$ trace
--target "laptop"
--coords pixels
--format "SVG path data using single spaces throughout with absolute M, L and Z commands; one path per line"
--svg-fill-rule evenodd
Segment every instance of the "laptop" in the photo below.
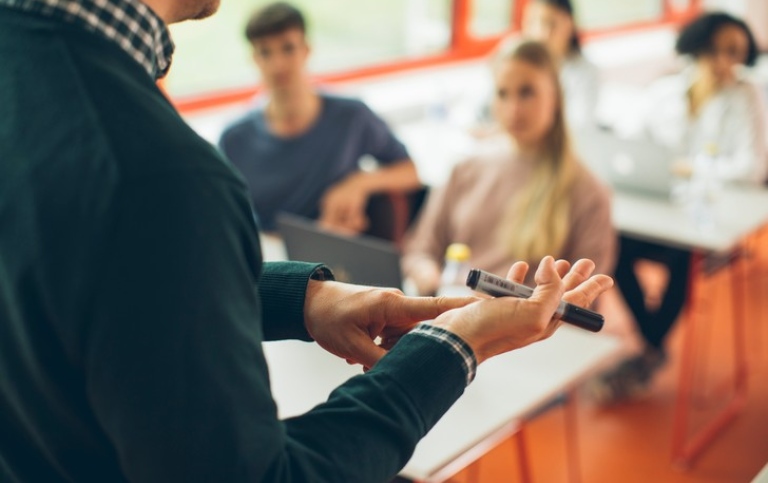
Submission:
M 321 262 L 330 267 L 338 281 L 374 286 L 402 288 L 402 276 L 400 268 L 400 253 L 393 243 L 380 239 L 362 235 L 354 236 L 341 235 L 324 230 L 315 221 L 289 214 L 280 214 L 277 218 L 278 230 L 283 239 L 289 260 Z
M 648 140 L 640 140 L 622 139 L 610 132 L 597 129 L 588 129 L 574 132 L 574 146 L 580 160 L 601 179 L 618 191 L 630 192 L 655 197 L 669 198 L 675 182 L 671 170 L 675 155 L 671 149 Z

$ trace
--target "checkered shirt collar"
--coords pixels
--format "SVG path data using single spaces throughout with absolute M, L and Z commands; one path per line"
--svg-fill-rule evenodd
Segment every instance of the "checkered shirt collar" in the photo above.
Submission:
M 0 6 L 6 6 L 57 19 L 79 26 L 89 31 L 97 33 L 116 43 L 145 69 L 152 78 L 157 79 L 163 77 L 169 69 L 174 46 L 165 23 L 145 4 L 139 0 L 0 0 Z

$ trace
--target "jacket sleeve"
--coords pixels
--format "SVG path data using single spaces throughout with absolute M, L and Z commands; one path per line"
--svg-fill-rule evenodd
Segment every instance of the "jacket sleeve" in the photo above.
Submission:
M 264 340 L 298 339 L 308 341 L 312 339 L 306 331 L 303 311 L 307 285 L 309 280 L 315 272 L 323 267 L 322 264 L 298 262 L 269 262 L 263 264 L 263 270 L 258 289 L 262 307 L 262 325 L 264 332 Z
M 408 335 L 373 370 L 339 387 L 328 402 L 304 415 L 284 422 L 278 419 L 261 344 L 269 324 L 260 324 L 262 306 L 275 315 L 281 301 L 269 299 L 287 279 L 294 296 L 286 298 L 285 317 L 296 319 L 302 283 L 310 267 L 278 266 L 265 268 L 261 280 L 258 238 L 244 189 L 225 177 L 171 174 L 126 188 L 114 209 L 111 234 L 104 243 L 106 255 L 100 265 L 100 274 L 82 345 L 82 361 L 87 402 L 113 449 L 128 482 L 206 481 L 249 482 L 342 481 L 388 481 L 408 459 L 417 442 L 464 389 L 465 375 L 460 357 L 440 343 L 418 335 Z

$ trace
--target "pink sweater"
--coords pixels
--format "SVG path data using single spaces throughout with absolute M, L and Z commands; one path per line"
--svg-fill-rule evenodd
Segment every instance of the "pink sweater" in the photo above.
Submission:
M 516 259 L 508 253 L 507 248 L 500 245 L 496 229 L 505 213 L 510 199 L 529 179 L 532 164 L 516 154 L 505 151 L 471 159 L 456 166 L 447 184 L 432 191 L 415 226 L 411 229 L 406 240 L 402 265 L 404 276 L 409 277 L 416 266 L 427 259 L 442 267 L 445 251 L 449 244 L 456 242 L 467 244 L 472 251 L 470 265 L 503 276 Z M 596 273 L 610 274 L 614 267 L 616 251 L 616 235 L 611 222 L 610 191 L 585 168 L 578 171 L 571 198 L 571 230 L 561 253 L 551 255 L 574 262 L 582 257 L 592 259 L 596 264 Z M 531 268 L 527 282 L 531 282 L 539 260 L 527 260 Z

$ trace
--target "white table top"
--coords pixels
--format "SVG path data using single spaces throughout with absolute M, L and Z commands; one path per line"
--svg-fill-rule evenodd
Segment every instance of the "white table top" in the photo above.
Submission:
M 751 482 L 752 483 L 768 483 L 768 463 L 767 463 L 760 472 Z
M 564 326 L 549 340 L 492 359 L 480 366 L 476 379 L 459 400 L 419 444 L 413 456 L 401 474 L 409 478 L 420 480 L 426 479 L 476 444 L 510 423 L 518 421 L 550 401 L 557 395 L 583 380 L 617 357 L 623 349 L 618 338 L 601 334 L 594 334 Z M 277 403 L 281 418 L 302 414 L 325 400 L 332 390 L 352 376 L 360 373 L 360 369 L 349 365 L 313 344 L 291 341 L 265 343 L 265 350 L 270 372 L 273 395 Z
M 615 191 L 613 199 L 613 220 L 616 227 L 622 234 L 640 239 L 683 248 L 717 252 L 730 249 L 746 236 L 768 223 L 768 190 L 764 189 L 744 186 L 732 186 L 724 189 L 714 204 L 714 226 L 712 230 L 704 230 L 697 228 L 685 206 L 675 204 L 667 200 Z
M 284 242 L 282 240 L 277 234 L 268 234 L 261 232 L 260 235 L 260 241 L 263 261 L 285 261 L 288 259 Z

